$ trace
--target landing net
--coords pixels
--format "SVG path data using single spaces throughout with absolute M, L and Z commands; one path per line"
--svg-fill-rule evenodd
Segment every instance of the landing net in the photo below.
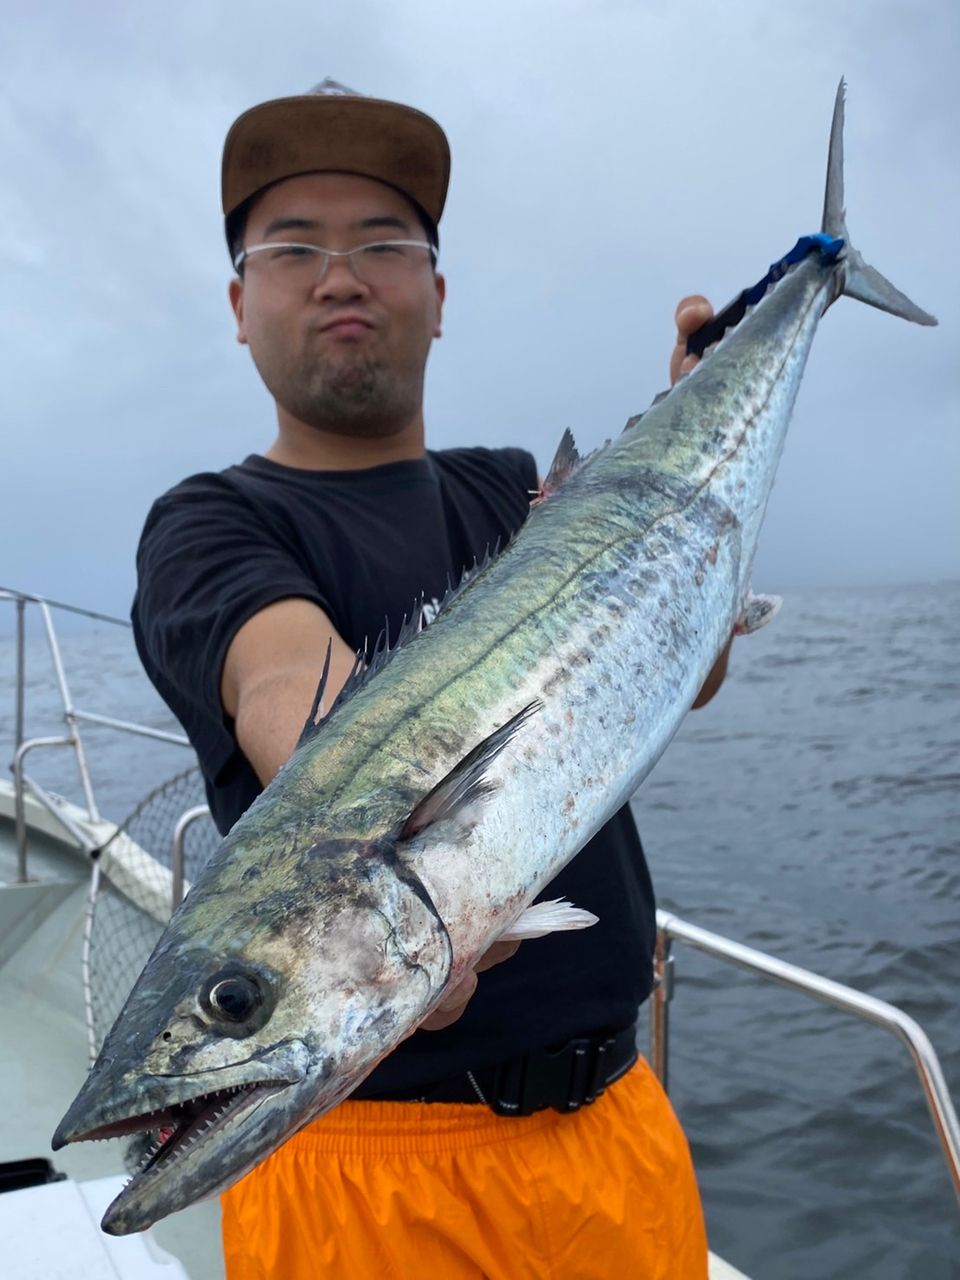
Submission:
M 174 776 L 146 796 L 103 848 L 93 864 L 83 947 L 83 987 L 91 1064 L 172 914 L 174 890 L 173 852 L 175 831 L 183 815 L 197 810 L 183 832 L 184 868 L 184 893 L 221 840 L 207 810 L 201 771 L 195 766 Z

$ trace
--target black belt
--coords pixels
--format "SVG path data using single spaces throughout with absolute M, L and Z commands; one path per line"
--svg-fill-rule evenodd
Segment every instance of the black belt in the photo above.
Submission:
M 546 1108 L 569 1113 L 592 1103 L 612 1084 L 627 1072 L 637 1060 L 636 1029 L 634 1025 L 615 1032 L 572 1039 L 559 1047 L 536 1050 L 487 1068 L 462 1073 L 405 1096 L 394 1093 L 376 1095 L 368 1100 L 386 1100 L 472 1103 L 485 1105 L 498 1114 L 508 1116 L 526 1116 Z

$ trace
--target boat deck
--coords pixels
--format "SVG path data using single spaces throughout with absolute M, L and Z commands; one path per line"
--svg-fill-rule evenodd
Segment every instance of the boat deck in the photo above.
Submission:
M 13 1104 L 0 1109 L 0 1161 L 51 1156 L 50 1139 L 65 1109 L 80 1087 L 89 1065 L 81 971 L 81 959 L 89 864 L 80 851 L 35 830 L 31 832 L 29 870 L 33 883 L 17 885 L 13 823 L 0 815 L 0 983 L 0 1005 L 4 1012 L 4 1034 L 0 1041 L 0 1090 Z M 218 1280 L 225 1275 L 220 1242 L 219 1205 L 212 1201 L 186 1210 L 152 1229 L 160 1245 L 181 1260 L 193 1280 Z M 55 1168 L 79 1182 L 125 1173 L 119 1141 L 70 1145 L 52 1157 Z

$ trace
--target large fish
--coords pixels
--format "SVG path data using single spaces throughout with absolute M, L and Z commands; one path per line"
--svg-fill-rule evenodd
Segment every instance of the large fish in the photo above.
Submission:
M 922 324 L 936 323 L 865 264 L 850 244 L 842 214 L 842 83 L 834 111 L 822 232 L 803 240 L 699 336 L 707 354 L 697 368 L 608 445 L 581 463 L 568 438 L 531 516 L 513 543 L 450 599 L 432 625 L 359 671 L 327 719 L 307 729 L 291 760 L 224 840 L 162 936 L 54 1139 L 55 1144 L 151 1130 L 161 1138 L 147 1162 L 105 1213 L 104 1231 L 129 1233 L 231 1184 L 311 1119 L 339 1103 L 427 1015 L 491 944 L 508 933 L 584 923 L 562 905 L 544 922 L 524 915 L 540 892 L 637 787 L 666 747 L 735 627 L 752 630 L 771 609 L 750 593 L 750 565 L 792 406 L 819 319 L 842 293 Z

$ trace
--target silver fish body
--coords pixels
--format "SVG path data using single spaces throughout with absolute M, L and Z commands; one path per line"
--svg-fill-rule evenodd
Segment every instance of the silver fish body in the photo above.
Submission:
M 791 411 L 816 328 L 826 307 L 845 290 L 909 318 L 930 321 L 848 249 L 838 257 L 813 251 L 790 270 L 697 368 L 614 441 L 574 469 L 556 493 L 537 505 L 512 544 L 446 605 L 432 626 L 408 642 L 307 738 L 214 855 L 163 936 L 55 1138 L 55 1144 L 152 1128 L 167 1135 L 154 1157 L 107 1211 L 104 1230 L 130 1232 L 232 1183 L 309 1120 L 341 1101 L 428 1013 L 640 784 L 669 742 L 748 605 L 751 563 Z M 844 234 L 835 114 L 825 230 Z

